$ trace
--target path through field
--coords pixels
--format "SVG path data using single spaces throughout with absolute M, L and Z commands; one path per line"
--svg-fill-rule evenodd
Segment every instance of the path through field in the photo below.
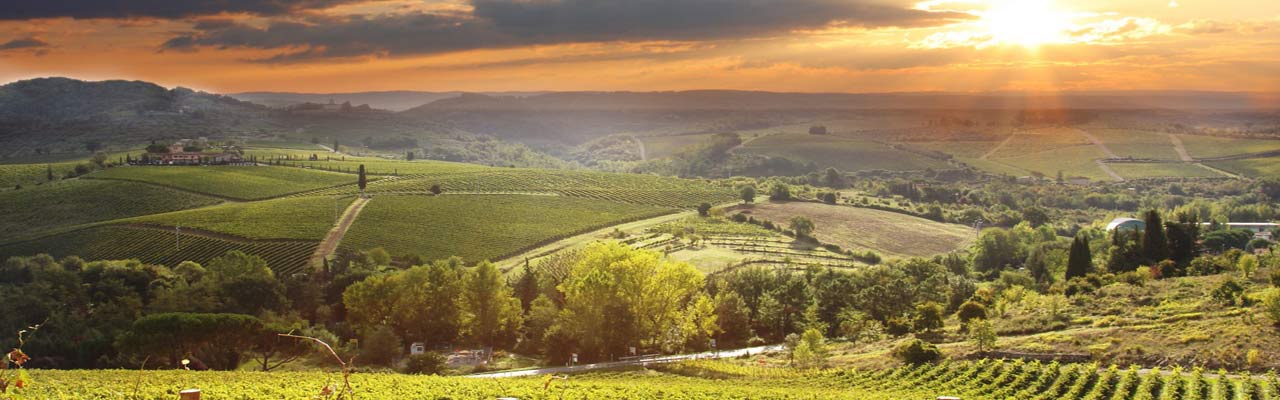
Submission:
M 1077 131 L 1093 144 L 1099 148 L 1108 159 L 1120 158 L 1111 149 L 1107 147 L 1103 141 L 1099 138 L 1085 130 L 1081 129 L 1074 129 Z M 1115 181 L 1123 182 L 1126 180 L 1106 164 L 1105 160 L 1099 159 L 1095 161 L 1098 166 Z
M 310 261 L 310 265 L 320 265 L 325 258 L 333 254 L 336 250 L 342 239 L 360 212 L 371 198 L 360 197 L 353 201 L 350 205 L 344 212 L 341 217 L 339 222 L 334 226 L 318 246 Z
M 1170 133 L 1168 136 L 1174 146 L 1176 151 L 1179 155 L 1181 161 L 1188 162 L 1193 162 L 1194 160 L 1189 154 L 1186 150 L 1184 145 L 1181 139 L 1175 134 Z
M 646 150 L 644 143 L 635 136 L 633 135 L 628 135 L 637 145 L 641 161 L 647 161 L 647 157 Z
M 987 160 L 991 156 L 1007 145 L 1008 143 L 1012 141 L 1017 134 L 1015 133 L 1010 135 L 1006 139 L 999 143 L 997 146 L 981 156 L 980 159 L 983 160 Z

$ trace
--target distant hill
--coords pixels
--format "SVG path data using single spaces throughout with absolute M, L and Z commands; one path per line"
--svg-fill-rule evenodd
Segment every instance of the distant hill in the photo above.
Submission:
M 250 92 L 230 94 L 229 96 L 242 100 L 273 107 L 286 107 L 306 103 L 327 103 L 331 101 L 338 103 L 349 102 L 353 104 L 368 104 L 371 108 L 394 111 L 401 111 L 441 100 L 461 96 L 464 92 L 381 91 L 376 92 L 330 93 L 261 92 Z M 540 92 L 504 92 L 490 94 L 500 96 L 526 96 L 540 94 Z
M 1172 91 L 1168 92 L 1071 92 L 1050 94 L 993 92 L 972 94 L 956 93 L 885 93 L 859 94 L 837 93 L 786 93 L 743 91 L 699 90 L 671 92 L 559 92 L 528 96 L 499 96 L 472 94 L 442 99 L 408 110 L 410 113 L 436 110 L 766 110 L 967 109 L 1011 110 L 1032 109 L 1082 109 L 1105 110 L 1143 109 L 1218 110 L 1280 110 L 1280 94 Z
M 266 119 L 268 108 L 225 96 L 179 88 L 169 89 L 150 83 L 138 81 L 114 81 L 88 82 L 64 78 L 42 78 L 15 82 L 0 87 L 0 157 L 23 155 L 85 152 L 94 147 L 107 148 L 114 144 L 137 144 L 152 140 L 206 136 L 210 137 L 252 133 L 271 127 Z

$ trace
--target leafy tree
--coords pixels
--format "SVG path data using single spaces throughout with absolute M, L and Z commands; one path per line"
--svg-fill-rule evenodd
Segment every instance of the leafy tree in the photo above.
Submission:
M 399 337 L 411 342 L 449 343 L 457 339 L 462 327 L 462 279 L 457 262 L 439 261 L 430 265 L 413 267 L 406 270 L 370 276 L 361 281 L 347 286 L 341 297 L 347 313 L 347 320 L 357 327 L 367 330 L 382 325 L 389 325 Z
M 794 354 L 795 363 L 798 367 L 805 368 L 814 368 L 822 366 L 826 361 L 828 354 L 824 338 L 820 330 L 816 329 L 807 329 L 801 336 L 795 347 Z
M 358 186 L 362 193 L 363 193 L 367 186 L 367 180 L 365 168 L 364 164 L 360 164 L 358 168 Z
M 865 340 L 873 340 L 881 336 L 881 332 L 882 327 L 880 323 L 870 318 L 864 313 L 850 308 L 841 312 L 839 318 L 841 322 L 839 323 L 840 334 L 850 342 L 855 343 Z
M 809 237 L 813 232 L 815 228 L 814 223 L 806 217 L 800 216 L 793 216 L 789 222 L 789 228 L 794 232 L 797 237 L 802 238 Z
M 745 204 L 753 203 L 756 196 L 756 192 L 755 187 L 751 185 L 746 186 L 742 187 L 739 193 L 740 197 Z
M 119 340 L 120 347 L 138 355 L 148 355 L 168 361 L 169 366 L 180 367 L 180 360 L 193 356 L 209 368 L 220 370 L 232 370 L 240 365 L 245 349 L 250 348 L 256 337 L 264 333 L 262 322 L 253 316 L 236 314 L 170 313 L 159 313 L 138 318 Z
M 447 361 L 445 357 L 435 352 L 424 352 L 426 353 L 412 355 L 407 358 L 406 364 L 404 372 L 410 374 L 433 375 L 437 375 L 446 370 L 447 366 Z
M 978 320 L 985 320 L 987 317 L 987 309 L 983 304 L 969 299 L 960 306 L 956 314 L 961 323 L 967 326 L 971 321 Z
M 411 161 L 415 160 L 416 154 L 414 151 L 411 150 L 406 152 L 406 159 L 407 161 Z
M 1176 262 L 1178 266 L 1184 267 L 1193 259 L 1199 255 L 1199 223 L 1193 216 L 1177 222 L 1170 221 L 1165 224 L 1165 231 L 1169 247 L 1169 258 Z M 1164 271 L 1167 276 L 1179 276 L 1184 275 L 1176 271 Z
M 1141 239 L 1143 256 L 1148 263 L 1155 263 L 1170 258 L 1169 244 L 1165 234 L 1164 225 L 1159 211 L 1153 209 L 1148 211 L 1144 215 L 1145 229 Z
M 824 178 L 823 183 L 827 186 L 836 189 L 844 188 L 846 184 L 844 176 L 839 171 L 834 168 L 827 168 L 824 172 Z
M 974 321 L 970 323 L 970 332 L 969 339 L 973 342 L 979 353 L 983 353 L 994 348 L 997 341 L 997 336 L 992 323 L 987 320 L 983 319 Z
M 1025 208 L 1022 213 L 1022 219 L 1027 222 L 1033 227 L 1039 227 L 1049 222 L 1050 218 L 1047 212 L 1042 208 L 1033 206 Z
M 542 350 L 543 341 L 548 331 L 555 323 L 560 311 L 552 300 L 544 295 L 540 295 L 532 303 L 529 311 L 524 321 L 524 332 L 526 340 L 534 350 Z
M 896 348 L 893 353 L 895 357 L 909 364 L 918 365 L 936 361 L 941 359 L 942 353 L 935 345 L 921 340 L 917 338 L 904 342 Z
M 442 193 L 442 189 L 440 185 L 438 184 L 433 184 L 429 189 L 429 191 L 433 194 L 438 195 Z
M 976 271 L 988 278 L 995 278 L 1001 270 L 1017 267 L 1026 258 L 1019 240 L 1004 229 L 995 228 L 984 231 L 979 238 L 974 250 L 973 263 Z
M 704 217 L 708 216 L 710 211 L 712 207 L 710 203 L 702 202 L 697 208 L 699 215 Z
M 791 193 L 789 185 L 781 182 L 775 182 L 770 188 L 769 199 L 773 201 L 787 201 L 791 199 Z
M 1270 288 L 1262 295 L 1262 307 L 1265 314 L 1272 321 L 1275 326 L 1280 327 L 1280 289 L 1276 288 Z
M 750 310 L 739 294 L 726 288 L 720 291 L 715 298 L 715 311 L 719 327 L 721 332 L 717 337 L 722 347 L 738 347 L 744 345 L 751 335 L 750 320 Z
M 1237 261 L 1236 268 L 1242 271 L 1244 279 L 1248 280 L 1259 267 L 1259 260 L 1254 254 L 1243 254 Z
M 941 329 L 943 325 L 944 312 L 943 308 L 940 304 L 933 302 L 925 302 L 917 305 L 913 325 L 915 331 L 920 332 L 926 332 Z
M 470 337 L 480 344 L 495 347 L 516 337 L 522 323 L 521 304 L 513 295 L 511 288 L 506 285 L 499 271 L 490 262 L 482 262 L 468 273 L 464 281 L 463 302 L 466 312 L 464 319 Z
M 389 326 L 379 325 L 373 327 L 366 331 L 360 344 L 360 359 L 362 363 L 383 366 L 391 366 L 403 353 L 403 342 Z
M 821 199 L 824 203 L 833 205 L 837 203 L 838 197 L 836 193 L 832 192 L 826 192 L 821 195 Z

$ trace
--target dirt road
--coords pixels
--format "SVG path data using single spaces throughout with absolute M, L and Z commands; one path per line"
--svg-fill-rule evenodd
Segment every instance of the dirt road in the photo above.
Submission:
M 349 205 L 349 206 L 344 212 L 339 221 L 329 232 L 323 240 L 318 246 L 310 261 L 313 266 L 321 264 L 325 258 L 333 254 L 347 231 L 356 218 L 371 198 L 359 197 Z

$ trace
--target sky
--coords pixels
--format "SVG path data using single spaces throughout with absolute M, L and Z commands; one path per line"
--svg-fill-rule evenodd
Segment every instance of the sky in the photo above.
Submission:
M 252 91 L 337 92 L 400 90 L 451 91 L 631 90 L 636 91 L 727 89 L 795 92 L 835 92 L 1177 90 L 1280 92 L 1280 1 L 1270 0 L 589 0 L 8 0 L 0 3 L 0 83 L 43 76 L 65 76 L 88 80 L 133 79 L 224 93 Z

